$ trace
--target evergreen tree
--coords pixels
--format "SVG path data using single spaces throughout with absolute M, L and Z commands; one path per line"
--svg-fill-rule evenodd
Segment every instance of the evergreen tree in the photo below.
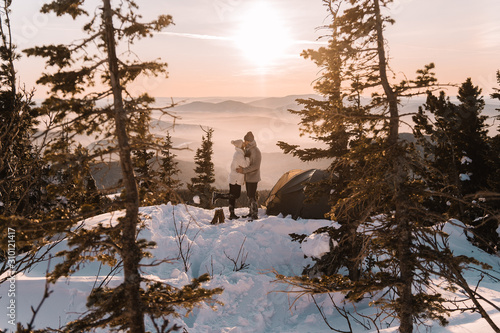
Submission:
M 488 143 L 488 128 L 485 122 L 487 117 L 481 114 L 484 109 L 485 103 L 481 95 L 482 90 L 478 87 L 473 85 L 471 79 L 469 78 L 459 87 L 458 96 L 459 103 L 458 108 L 460 119 L 456 133 L 458 132 L 457 143 L 457 151 L 461 153 L 460 160 L 459 171 L 460 175 L 468 176 L 469 181 L 465 181 L 462 187 L 464 195 L 474 194 L 479 191 L 487 189 L 487 178 L 491 171 L 488 167 L 488 157 L 490 154 Z M 467 179 L 467 177 L 462 178 Z
M 447 212 L 450 217 L 455 217 L 475 227 L 473 240 L 475 244 L 489 252 L 495 251 L 498 241 L 496 230 L 498 226 L 496 219 L 490 217 L 483 219 L 488 215 L 487 211 L 493 208 L 490 203 L 479 202 L 479 198 L 484 201 L 484 193 L 493 190 L 490 186 L 489 181 L 495 169 L 492 160 L 493 152 L 487 132 L 486 116 L 481 115 L 484 105 L 480 88 L 474 87 L 469 77 L 459 88 L 458 100 L 461 104 L 455 105 L 441 91 L 439 97 L 435 97 L 429 91 L 426 103 L 413 118 L 416 124 L 415 135 L 423 147 L 430 164 L 442 173 L 432 180 L 434 190 L 448 194 L 441 198 L 436 197 L 429 201 L 429 205 L 442 212 Z M 432 123 L 425 111 L 429 112 L 433 119 Z
M 148 125 L 151 111 L 150 104 L 155 100 L 146 94 L 137 97 L 130 94 L 127 87 L 140 75 L 161 75 L 166 73 L 166 64 L 158 61 L 141 62 L 129 52 L 118 56 L 117 50 L 123 42 L 129 49 L 138 39 L 149 37 L 172 23 L 172 17 L 161 14 L 157 19 L 147 23 L 139 22 L 138 6 L 131 0 L 122 1 L 113 7 L 110 0 L 101 0 L 99 8 L 93 11 L 83 29 L 87 37 L 68 45 L 46 45 L 25 50 L 28 56 L 39 56 L 47 58 L 47 68 L 54 68 L 53 72 L 43 74 L 37 82 L 49 86 L 51 95 L 43 104 L 39 111 L 55 120 L 51 130 L 58 128 L 68 133 L 52 145 L 52 158 L 62 166 L 76 160 L 73 148 L 69 146 L 74 135 L 83 134 L 111 143 L 106 147 L 96 147 L 89 156 L 100 159 L 115 153 L 119 156 L 125 195 L 123 201 L 125 214 L 115 226 L 99 226 L 90 230 L 80 228 L 69 233 L 68 245 L 72 248 L 59 254 L 66 257 L 63 263 L 56 266 L 49 278 L 53 282 L 61 277 L 70 275 L 84 262 L 97 259 L 109 266 L 121 265 L 123 273 L 123 283 L 115 288 L 96 288 L 89 295 L 89 311 L 80 319 L 67 325 L 67 331 L 78 332 L 101 328 L 145 332 L 145 314 L 154 320 L 165 317 L 147 304 L 151 301 L 172 310 L 177 306 L 191 308 L 202 300 L 210 298 L 221 290 L 204 290 L 199 284 L 207 278 L 195 279 L 192 286 L 180 291 L 165 284 L 151 281 L 140 275 L 141 259 L 148 255 L 147 249 L 155 245 L 137 238 L 140 223 L 139 214 L 139 195 L 132 159 L 132 151 L 144 148 L 145 141 L 149 141 L 149 136 L 144 133 L 144 127 Z M 57 16 L 68 15 L 75 19 L 89 15 L 84 6 L 88 1 L 53 0 L 43 5 L 42 12 L 47 13 L 54 12 Z M 99 81 L 104 91 L 89 91 L 88 87 L 95 87 Z M 107 97 L 112 97 L 112 104 L 106 104 Z
M 149 151 L 146 147 L 141 149 L 137 149 L 133 151 L 132 160 L 134 167 L 135 175 L 138 183 L 140 206 L 146 206 L 152 204 L 152 199 L 153 195 L 156 190 L 156 182 L 154 178 L 154 171 L 152 167 L 153 159 L 155 155 L 154 151 Z
M 19 57 L 15 46 L 12 42 L 12 33 L 10 24 L 11 2 L 4 0 L 1 8 L 0 25 L 0 57 L 1 61 L 0 70 L 0 203 L 0 214 L 29 216 L 34 214 L 38 205 L 36 195 L 40 187 L 40 173 L 42 163 L 40 159 L 39 153 L 32 143 L 32 136 L 35 132 L 38 124 L 37 113 L 32 107 L 32 92 L 18 91 L 15 64 Z
M 182 186 L 182 182 L 178 179 L 178 175 L 180 171 L 178 167 L 178 163 L 175 159 L 176 155 L 172 151 L 172 138 L 169 132 L 166 134 L 161 152 L 161 159 L 159 175 L 160 180 L 161 199 L 165 203 L 170 202 L 174 203 L 178 201 L 177 192 Z
M 206 133 L 202 138 L 202 146 L 196 150 L 195 159 L 196 168 L 194 169 L 196 176 L 191 179 L 191 184 L 188 184 L 188 188 L 193 195 L 199 196 L 200 200 L 200 206 L 208 209 L 211 205 L 210 199 L 211 194 L 215 189 L 212 185 L 215 181 L 214 165 L 212 161 L 213 151 L 213 143 L 212 141 L 213 129 L 209 128 L 208 130 L 202 130 Z
M 90 217 L 106 212 L 109 206 L 109 202 L 105 198 L 103 194 L 98 190 L 96 182 L 92 174 L 92 168 L 88 149 L 83 147 L 79 144 L 72 155 L 76 157 L 74 165 L 70 170 L 66 170 L 71 176 L 72 187 L 67 200 L 79 211 L 79 216 Z
M 1 139 L 0 148 L 0 200 L 2 204 L 0 208 L 0 213 L 7 215 L 18 215 L 29 216 L 36 215 L 39 204 L 39 194 L 42 187 L 41 172 L 44 163 L 37 148 L 32 145 L 32 137 L 36 123 L 36 112 L 31 107 L 31 96 L 19 94 L 12 90 L 1 90 L 0 95 L 0 135 Z
M 400 113 L 399 102 L 402 97 L 423 93 L 436 83 L 432 63 L 417 71 L 416 79 L 393 83 L 386 54 L 385 27 L 394 21 L 383 14 L 393 1 L 368 0 L 350 1 L 323 0 L 333 18 L 331 41 L 327 47 L 316 53 L 309 52 L 314 61 L 324 66 L 331 77 L 323 76 L 316 87 L 325 98 L 321 101 L 308 100 L 303 111 L 301 126 L 320 137 L 345 133 L 341 138 L 338 150 L 330 150 L 332 140 L 324 140 L 328 147 L 321 153 L 332 160 L 331 170 L 345 180 L 334 192 L 330 217 L 347 228 L 343 236 L 331 228 L 321 229 L 315 232 L 328 232 L 335 242 L 343 237 L 360 240 L 358 250 L 352 247 L 345 253 L 340 246 L 331 250 L 336 254 L 330 262 L 338 267 L 338 262 L 358 261 L 359 273 L 353 272 L 345 276 L 334 270 L 319 278 L 278 276 L 278 279 L 299 287 L 299 293 L 310 294 L 332 292 L 348 293 L 347 298 L 354 302 L 367 295 L 372 295 L 373 303 L 386 315 L 399 319 L 399 332 L 413 332 L 413 324 L 430 319 L 445 324 L 447 311 L 442 295 L 431 290 L 432 278 L 445 279 L 452 284 L 463 286 L 462 268 L 475 261 L 469 258 L 454 258 L 446 247 L 446 239 L 438 245 L 439 231 L 431 226 L 442 222 L 446 218 L 428 210 L 422 203 L 436 193 L 430 191 L 428 181 L 434 171 L 421 157 L 414 145 L 399 138 Z M 281 144 L 286 150 L 305 157 L 316 150 L 300 150 L 295 146 Z M 492 327 L 496 327 L 482 307 L 475 302 L 478 309 Z M 367 91 L 372 92 L 371 98 L 365 102 L 359 97 Z M 334 116 L 342 125 L 334 124 Z M 355 230 L 365 230 L 356 235 Z M 468 297 L 474 298 L 473 292 Z
M 140 205 L 143 206 L 154 204 L 155 200 L 155 193 L 157 190 L 157 175 L 153 168 L 153 160 L 155 153 L 150 147 L 153 141 L 155 141 L 149 131 L 150 123 L 149 114 L 147 113 L 141 112 L 137 118 L 137 123 L 139 124 L 137 134 L 134 139 L 135 143 L 135 148 L 132 152 L 132 162 L 134 166 L 135 175 L 138 185 Z
M 489 184 L 493 191 L 500 194 L 500 134 L 498 134 L 491 139 L 492 154 L 491 155 L 492 159 L 491 164 L 492 162 L 492 170 L 494 170 L 491 175 L 489 179 Z M 496 74 L 498 84 L 499 88 L 492 88 L 495 92 L 491 94 L 491 98 L 497 99 L 500 101 L 500 69 Z M 498 199 L 497 206 L 500 210 L 500 199 Z M 500 107 L 495 110 L 500 111 Z M 500 119 L 500 115 L 495 118 Z M 500 125 L 498 129 L 500 132 Z
M 155 153 L 146 149 L 138 149 L 133 152 L 133 157 L 132 159 L 134 166 L 135 175 L 138 182 L 139 194 L 140 205 L 147 205 L 151 202 L 147 199 L 150 198 L 154 192 L 155 182 L 153 178 L 152 161 L 154 157 Z
M 424 108 L 420 107 L 417 115 L 412 117 L 417 125 L 415 129 L 416 136 L 425 147 L 427 156 L 435 168 L 440 170 L 448 180 L 441 186 L 448 186 L 445 184 L 453 184 L 455 189 L 450 194 L 460 199 L 464 197 L 488 188 L 487 179 L 491 172 L 488 161 L 490 153 L 488 142 L 486 119 L 481 113 L 484 108 L 484 101 L 480 95 L 481 89 L 474 87 L 469 77 L 460 87 L 458 98 L 460 105 L 455 105 L 446 97 L 444 92 L 440 92 L 439 97 L 435 97 L 429 91 Z M 460 203 L 460 218 L 474 219 L 474 216 L 470 216 L 470 212 L 464 212 L 465 208 Z M 430 112 L 434 119 L 433 124 L 423 110 Z M 430 140 L 425 139 L 425 135 L 429 136 Z
M 489 210 L 485 221 L 480 221 L 485 224 L 480 224 L 479 227 L 485 227 L 482 236 L 490 246 L 489 247 L 490 251 L 493 247 L 497 252 L 500 247 L 500 236 L 496 231 L 500 225 L 500 143 L 500 134 L 498 134 L 493 137 L 489 138 L 490 153 L 489 158 L 489 166 L 491 171 L 487 178 L 488 188 L 492 193 L 486 198 L 487 202 L 481 205 L 486 205 Z M 500 100 L 500 88 L 492 88 L 495 92 L 491 94 L 491 97 Z M 496 75 L 498 83 L 500 87 L 500 71 L 497 71 Z M 500 107 L 495 110 L 500 111 Z M 495 118 L 500 119 L 500 115 Z M 500 131 L 500 126 L 498 128 Z
M 493 88 L 493 89 L 495 92 L 491 94 L 491 98 L 498 99 L 500 100 L 500 88 Z M 497 82 L 500 86 L 500 70 L 498 70 L 496 74 L 497 80 Z M 500 111 L 500 108 L 498 108 L 497 111 Z
M 413 117 L 415 124 L 414 131 L 416 139 L 424 149 L 425 158 L 429 160 L 432 165 L 438 168 L 441 172 L 433 179 L 429 180 L 433 185 L 433 189 L 445 189 L 444 191 L 448 196 L 433 198 L 429 204 L 435 209 L 443 213 L 450 209 L 448 207 L 451 203 L 450 198 L 458 198 L 460 191 L 460 179 L 458 167 L 460 160 L 456 154 L 457 147 L 452 145 L 449 135 L 456 136 L 454 127 L 457 123 L 457 106 L 450 101 L 442 90 L 438 97 L 434 96 L 431 91 L 427 93 L 426 103 L 420 107 L 417 115 Z M 434 116 L 434 126 L 430 122 L 430 118 L 424 113 L 427 111 Z M 455 201 L 454 206 L 459 205 Z M 428 140 L 426 136 L 430 136 Z
M 31 92 L 18 88 L 16 65 L 19 55 L 12 41 L 13 32 L 10 19 L 11 11 L 11 1 L 3 0 L 0 7 L 0 193 L 0 277 L 0 284 L 10 278 L 12 274 L 19 274 L 31 268 L 35 263 L 39 263 L 46 259 L 47 252 L 58 243 L 53 241 L 52 236 L 65 230 L 67 226 L 65 215 L 56 220 L 51 218 L 53 212 L 46 209 L 46 188 L 48 184 L 48 178 L 46 172 L 48 167 L 41 157 L 43 139 L 36 146 L 33 142 L 36 130 L 38 113 L 33 107 Z M 14 254 L 16 258 L 15 263 L 6 259 Z M 15 244 L 15 249 L 8 245 Z
M 104 195 L 99 192 L 91 171 L 92 166 L 91 157 L 88 150 L 80 144 L 71 145 L 72 140 L 66 141 L 58 139 L 53 145 L 49 145 L 45 150 L 44 155 L 45 160 L 50 161 L 50 165 L 45 169 L 42 176 L 45 183 L 45 189 L 43 193 L 43 208 L 46 212 L 46 218 L 63 218 L 68 219 L 68 223 L 74 222 L 84 217 L 90 217 L 107 211 L 109 201 L 104 200 Z M 64 154 L 60 154 L 63 150 Z
M 304 107 L 301 111 L 288 110 L 301 117 L 300 126 L 302 133 L 323 144 L 324 148 L 318 147 L 302 149 L 297 145 L 293 145 L 279 141 L 278 145 L 284 152 L 298 157 L 303 161 L 310 161 L 320 159 L 330 159 L 331 163 L 328 169 L 330 178 L 314 186 L 309 186 L 306 193 L 311 201 L 318 195 L 325 195 L 325 191 L 330 192 L 331 187 L 336 189 L 330 195 L 330 200 L 332 204 L 341 200 L 343 192 L 349 180 L 355 177 L 353 168 L 346 164 L 338 163 L 347 156 L 350 146 L 360 138 L 362 122 L 359 117 L 367 112 L 361 105 L 361 96 L 355 85 L 349 93 L 342 88 L 342 81 L 354 74 L 343 66 L 348 56 L 342 52 L 346 44 L 341 39 L 341 26 L 337 19 L 340 9 L 340 4 L 324 1 L 333 20 L 330 26 L 331 35 L 328 41 L 328 47 L 322 47 L 317 50 L 312 49 L 306 50 L 302 53 L 303 57 L 312 60 L 321 70 L 321 77 L 316 80 L 315 89 L 322 97 L 321 101 L 313 98 L 296 100 Z M 350 278 L 354 280 L 359 279 L 360 267 L 359 254 L 361 242 L 357 233 L 356 216 L 352 214 L 344 220 L 338 220 L 343 226 L 337 230 L 333 228 L 328 229 L 329 233 L 339 242 L 342 255 L 334 251 L 321 259 L 309 272 L 320 271 L 327 274 L 331 274 L 337 271 L 340 266 L 347 266 Z M 331 210 L 330 217 L 336 216 L 335 211 Z

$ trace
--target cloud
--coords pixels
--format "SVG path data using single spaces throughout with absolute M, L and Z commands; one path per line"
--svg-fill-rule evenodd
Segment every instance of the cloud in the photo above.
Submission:
M 205 34 L 190 33 L 176 32 L 158 32 L 157 34 L 188 38 L 192 39 L 209 40 L 236 41 L 234 37 L 222 36 L 211 35 Z M 301 40 L 294 40 L 291 44 L 302 45 L 327 45 L 327 41 L 321 41 Z
M 194 39 L 207 40 L 218 40 L 231 41 L 234 39 L 230 37 L 201 34 L 190 33 L 172 32 L 158 32 L 157 34 L 174 36 Z

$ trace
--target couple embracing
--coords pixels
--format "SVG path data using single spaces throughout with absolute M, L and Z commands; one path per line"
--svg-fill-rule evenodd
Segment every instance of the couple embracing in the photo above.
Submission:
M 235 208 L 236 200 L 240 197 L 242 184 L 245 184 L 248 200 L 249 198 L 249 213 L 247 217 L 253 220 L 258 218 L 257 191 L 258 182 L 261 180 L 260 175 L 261 153 L 256 143 L 254 136 L 252 132 L 248 132 L 242 140 L 234 140 L 230 142 L 235 146 L 235 151 L 231 165 L 228 179 L 229 185 L 229 193 L 225 194 L 215 192 L 213 195 L 213 204 L 218 199 L 229 199 L 229 208 L 230 214 L 229 219 L 234 219 L 238 218 L 235 213 Z

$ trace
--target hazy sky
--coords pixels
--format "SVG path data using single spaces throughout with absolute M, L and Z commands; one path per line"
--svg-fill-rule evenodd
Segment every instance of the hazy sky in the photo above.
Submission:
M 169 97 L 190 96 L 280 96 L 313 92 L 313 81 L 319 75 L 314 63 L 299 56 L 303 49 L 320 47 L 318 38 L 327 32 L 316 28 L 328 23 L 327 14 L 320 0 L 136 0 L 144 19 L 148 20 L 160 14 L 172 14 L 175 24 L 153 38 L 133 45 L 132 50 L 143 60 L 161 59 L 169 64 L 169 78 L 140 79 L 135 89 L 139 92 L 144 90 L 155 96 Z M 497 86 L 495 74 L 500 68 L 500 0 L 395 0 L 391 15 L 397 23 L 387 29 L 386 34 L 392 70 L 399 75 L 413 76 L 415 70 L 430 62 L 435 62 L 438 79 L 443 83 L 463 83 L 468 76 L 488 94 Z M 14 0 L 12 18 L 15 39 L 19 49 L 45 44 L 68 42 L 81 37 L 82 22 L 38 13 L 43 0 Z M 20 81 L 25 83 L 27 88 L 35 86 L 36 80 L 44 69 L 44 63 L 41 59 L 23 58 L 18 65 Z M 36 86 L 38 99 L 45 96 L 45 88 Z M 90 9 L 97 8 L 98 0 L 88 0 Z

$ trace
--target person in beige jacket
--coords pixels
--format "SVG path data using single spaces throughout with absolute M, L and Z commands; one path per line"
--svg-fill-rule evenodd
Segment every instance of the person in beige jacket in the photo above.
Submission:
M 243 174 L 237 172 L 237 168 L 241 166 L 245 167 L 249 165 L 249 158 L 245 157 L 244 146 L 244 141 L 240 139 L 238 140 L 232 140 L 231 143 L 235 146 L 235 150 L 232 161 L 230 166 L 230 170 L 228 178 L 229 186 L 229 193 L 222 193 L 214 192 L 212 195 L 212 202 L 214 206 L 218 199 L 225 199 L 229 200 L 229 210 L 230 214 L 229 219 L 235 219 L 239 218 L 235 213 L 236 200 L 240 197 L 241 193 L 241 187 L 245 182 L 245 178 Z
M 245 156 L 249 158 L 249 166 L 240 166 L 235 170 L 239 173 L 244 174 L 244 177 L 247 195 L 249 199 L 249 216 L 252 221 L 258 218 L 257 193 L 257 189 L 258 183 L 261 179 L 260 174 L 261 158 L 262 160 L 261 154 L 254 137 L 253 133 L 250 130 L 244 137 Z

